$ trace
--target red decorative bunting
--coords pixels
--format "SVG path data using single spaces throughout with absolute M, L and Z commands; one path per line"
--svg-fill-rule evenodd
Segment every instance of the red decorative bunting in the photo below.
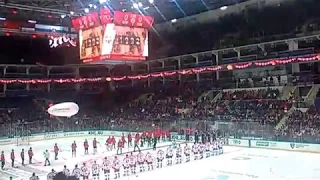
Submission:
M 203 72 L 212 72 L 220 70 L 224 70 L 243 69 L 248 68 L 252 66 L 258 67 L 269 66 L 273 66 L 292 63 L 299 62 L 306 62 L 311 61 L 320 60 L 320 54 L 318 55 L 314 55 L 306 57 L 298 57 L 287 59 L 277 59 L 269 60 L 262 62 L 254 62 L 244 63 L 240 64 L 240 63 L 232 65 L 230 64 L 218 66 L 199 68 L 186 69 L 184 70 L 171 71 L 156 73 L 132 76 L 113 77 L 85 78 L 77 78 L 55 79 L 0 79 L 0 84 L 11 84 L 15 83 L 28 84 L 37 84 L 58 83 L 75 83 L 94 82 L 117 81 L 128 80 L 126 79 L 133 80 L 137 80 L 150 78 L 164 77 L 173 76 L 178 74 L 182 75 L 191 74 L 195 74 Z

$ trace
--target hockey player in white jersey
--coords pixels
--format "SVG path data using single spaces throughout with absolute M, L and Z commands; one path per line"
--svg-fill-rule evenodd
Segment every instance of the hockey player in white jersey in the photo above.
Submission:
M 78 179 L 76 180 L 80 180 L 81 174 L 82 173 L 80 168 L 78 168 L 78 165 L 75 165 L 75 167 L 72 172 L 72 175 L 76 177 Z
M 93 165 L 92 163 L 92 169 L 91 167 L 93 180 L 99 180 L 100 178 L 99 179 L 100 173 L 100 165 L 96 163 L 98 162 L 94 161 Z
M 209 158 L 210 157 L 211 149 L 211 143 L 209 142 L 208 141 L 205 145 L 205 150 L 206 158 Z
M 213 143 L 213 152 L 214 156 L 218 155 L 218 150 L 219 152 L 218 147 L 218 143 L 219 142 L 215 141 Z
M 199 150 L 199 159 L 203 159 L 204 155 L 205 148 L 205 144 L 199 144 L 198 148 Z
M 176 150 L 176 164 L 178 164 L 182 163 L 182 149 L 180 144 L 179 144 Z
M 148 167 L 148 171 L 153 170 L 154 166 L 153 168 L 153 157 L 150 152 L 147 152 L 146 157 L 146 162 Z
M 219 154 L 223 154 L 223 144 L 224 144 L 222 139 L 219 139 L 218 142 L 218 152 Z
M 40 178 L 39 177 L 34 174 L 36 173 L 33 173 L 31 177 L 30 176 L 29 180 L 40 180 Z
M 51 171 L 47 176 L 47 180 L 53 180 L 53 179 L 56 174 L 55 170 L 53 168 Z
M 123 163 L 124 172 L 124 176 L 129 176 L 130 161 L 128 154 L 127 154 L 123 160 L 123 161 L 122 165 Z
M 115 178 L 113 179 L 117 179 L 120 178 L 120 170 L 121 166 L 120 161 L 117 157 L 116 155 L 113 161 L 113 167 L 115 175 Z
M 131 174 L 136 174 L 136 169 L 137 157 L 134 155 L 133 155 L 132 151 L 129 157 L 130 161 L 130 164 Z
M 144 164 L 145 162 L 145 156 L 140 150 L 137 156 L 137 159 L 140 170 L 140 172 L 144 172 L 145 170 Z
M 170 146 L 169 146 L 166 151 L 166 155 L 167 163 L 168 166 L 172 165 L 173 151 L 172 147 Z
M 194 143 L 192 147 L 192 151 L 194 155 L 194 160 L 198 160 L 199 156 L 199 150 L 198 146 L 200 146 L 196 143 Z
M 90 171 L 89 170 L 85 163 L 83 163 L 83 167 L 82 165 L 81 170 L 82 180 L 89 180 Z
M 189 162 L 190 160 L 191 149 L 189 145 L 187 143 L 184 148 L 184 153 L 186 157 L 186 162 Z
M 103 165 L 102 166 L 105 178 L 105 180 L 110 180 L 110 172 L 112 165 L 110 160 L 106 157 L 105 158 L 103 162 Z
M 65 176 L 70 176 L 70 171 L 65 164 L 64 167 L 62 171 Z
M 157 168 L 162 168 L 164 156 L 164 151 L 160 149 L 159 151 L 158 149 L 157 156 Z

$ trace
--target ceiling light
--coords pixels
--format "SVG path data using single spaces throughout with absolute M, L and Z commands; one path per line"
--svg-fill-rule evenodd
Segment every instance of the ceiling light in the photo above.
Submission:
M 223 6 L 219 8 L 221 9 L 219 10 L 225 10 L 229 7 L 225 6 Z
M 149 0 L 149 3 L 153 4 L 154 2 L 154 0 Z
M 29 24 L 30 23 L 36 24 L 36 21 L 32 20 L 28 20 Z
M 74 12 L 72 11 L 70 11 L 70 15 L 74 15 Z
M 99 0 L 100 5 L 101 4 L 106 2 L 106 0 Z
M 97 6 L 95 5 L 92 7 L 95 9 L 97 9 Z
M 88 13 L 89 11 L 88 7 L 87 9 L 86 7 L 84 10 L 85 13 Z
M 173 23 L 177 22 L 177 19 L 172 19 L 171 22 Z
M 67 15 L 63 14 L 62 13 L 61 18 L 65 18 L 66 16 Z
M 89 7 L 92 8 L 93 6 L 93 4 L 89 4 Z
M 138 4 L 139 7 L 143 7 L 143 5 L 140 1 Z
M 5 21 L 6 19 L 7 18 L 1 17 L 0 16 L 0 20 Z

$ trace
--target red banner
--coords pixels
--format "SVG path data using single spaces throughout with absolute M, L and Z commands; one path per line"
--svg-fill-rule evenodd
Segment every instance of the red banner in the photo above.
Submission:
M 86 15 L 72 20 L 73 27 L 77 30 L 84 29 L 86 29 L 98 26 L 100 25 L 99 21 L 99 17 L 97 12 L 93 12 Z
M 113 22 L 117 25 L 124 26 L 139 27 L 144 28 L 148 28 L 152 27 L 153 22 L 153 18 L 149 16 L 139 15 L 141 14 L 136 14 L 128 12 L 115 11 L 114 13 L 114 17 Z
M 103 25 L 107 24 L 112 23 L 112 15 L 111 11 L 107 8 L 101 8 L 100 11 L 100 21 L 102 25 Z

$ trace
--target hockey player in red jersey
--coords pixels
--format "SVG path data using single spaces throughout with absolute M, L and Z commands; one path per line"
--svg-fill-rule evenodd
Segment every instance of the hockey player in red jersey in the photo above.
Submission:
M 92 165 L 92 169 L 91 167 L 92 171 L 93 180 L 99 180 L 100 179 L 99 175 L 100 177 L 100 168 L 99 163 L 98 165 L 96 161 L 95 160 L 93 164 Z
M 98 143 L 95 137 L 93 140 L 93 154 L 95 155 L 97 152 L 97 143 Z
M 153 170 L 154 166 L 153 168 L 153 157 L 150 152 L 147 152 L 146 157 L 146 162 L 148 167 L 148 171 Z
M 145 170 L 144 164 L 145 162 L 145 156 L 140 150 L 137 156 L 137 159 L 140 170 L 140 172 L 144 172 Z
M 72 157 L 76 157 L 76 152 L 77 146 L 75 141 L 74 141 L 71 146 L 72 156 Z
M 112 151 L 112 140 L 110 136 L 109 136 L 106 141 L 105 146 L 106 144 L 106 150 L 108 151 Z
M 25 166 L 24 159 L 25 161 L 25 153 L 23 148 L 20 154 L 22 167 L 23 166 Z
M 124 175 L 125 176 L 129 176 L 130 161 L 128 154 L 127 154 L 123 160 Z
M 129 132 L 127 137 L 128 139 L 128 147 L 132 147 L 132 136 L 130 132 Z
M 104 172 L 105 180 L 110 180 L 110 172 L 112 165 L 110 161 L 106 156 L 103 162 L 103 167 L 102 167 Z
M 115 149 L 116 149 L 116 141 L 114 136 L 112 136 L 111 139 L 112 148 Z
M 32 148 L 30 146 L 30 149 L 28 150 L 29 164 L 32 164 L 32 159 L 34 155 L 33 152 Z
M 15 156 L 13 148 L 10 154 L 11 164 L 12 168 L 13 166 L 14 168 Z
M 90 171 L 89 170 L 85 163 L 84 162 L 82 168 L 81 166 L 81 171 L 82 179 L 85 180 L 89 180 Z
M 60 149 L 59 148 L 57 144 L 58 143 L 55 143 L 54 148 L 54 156 L 55 160 L 58 160 L 58 154 Z
M 130 160 L 130 164 L 131 174 L 136 174 L 136 165 L 137 159 L 135 155 L 133 155 L 132 151 L 129 158 Z
M 113 167 L 115 175 L 115 179 L 121 178 L 120 177 L 120 167 L 121 167 L 119 159 L 118 159 L 116 155 L 113 162 Z
M 164 151 L 160 149 L 159 151 L 158 149 L 157 156 L 157 168 L 162 168 L 163 161 L 165 154 L 164 156 Z
M 87 139 L 85 139 L 84 143 L 84 147 L 85 153 L 84 151 L 85 155 L 88 155 L 89 154 L 88 147 L 89 149 L 89 145 Z
M 117 154 L 122 154 L 122 150 L 124 146 L 123 147 L 124 143 L 122 140 L 120 140 L 118 141 L 117 150 Z
M 6 162 L 4 152 L 3 150 L 1 153 L 0 159 L 1 163 L 1 169 L 4 170 L 5 162 Z

